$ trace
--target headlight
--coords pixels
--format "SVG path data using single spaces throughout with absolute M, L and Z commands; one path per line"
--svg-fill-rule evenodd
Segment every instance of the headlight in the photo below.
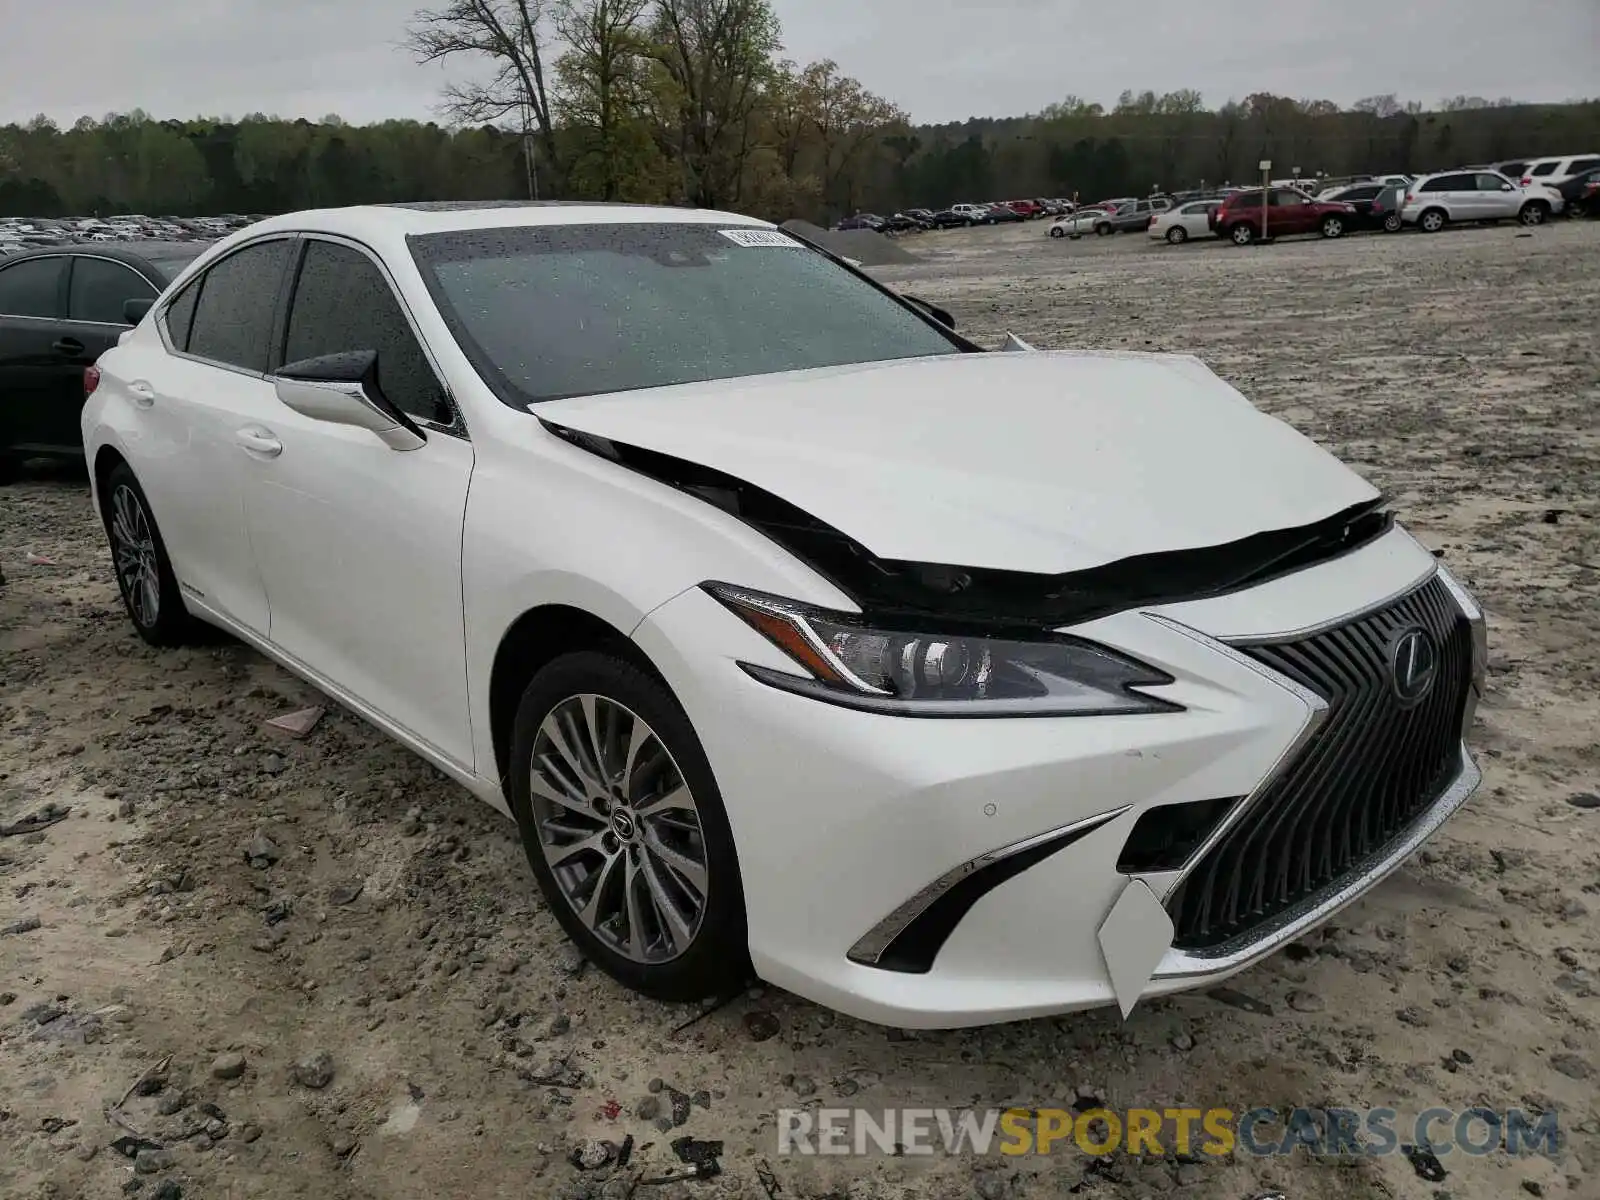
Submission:
M 876 628 L 861 622 L 859 618 L 720 583 L 706 583 L 706 590 L 810 674 L 795 675 L 748 663 L 739 664 L 748 674 L 775 687 L 853 708 L 896 715 L 968 717 L 1100 715 L 1181 711 L 1181 706 L 1133 690 L 1174 683 L 1174 678 L 1148 665 L 1084 640 L 1049 634 L 1021 639 Z

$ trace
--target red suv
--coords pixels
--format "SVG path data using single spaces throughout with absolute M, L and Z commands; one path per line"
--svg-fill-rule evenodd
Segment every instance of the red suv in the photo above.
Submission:
M 1030 219 L 1043 215 L 1043 207 L 1037 202 L 1033 200 L 1015 200 L 1006 202 L 1007 206 L 1025 218 Z
M 1266 236 L 1273 237 L 1318 233 L 1327 238 L 1338 238 L 1355 225 L 1357 210 L 1348 203 L 1316 201 L 1293 187 L 1269 189 L 1266 206 Z M 1263 235 L 1263 192 L 1257 189 L 1232 193 L 1210 214 L 1209 223 L 1218 236 L 1230 239 L 1237 245 L 1247 245 Z

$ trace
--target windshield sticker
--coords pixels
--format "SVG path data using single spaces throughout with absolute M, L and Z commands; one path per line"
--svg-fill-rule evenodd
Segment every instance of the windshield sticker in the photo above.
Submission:
M 719 230 L 722 236 L 740 246 L 750 248 L 799 248 L 802 244 L 781 231 L 764 229 L 750 229 L 725 229 Z

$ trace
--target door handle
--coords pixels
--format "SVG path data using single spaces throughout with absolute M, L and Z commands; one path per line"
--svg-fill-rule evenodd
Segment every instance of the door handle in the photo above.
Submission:
M 85 348 L 84 343 L 76 339 L 68 337 L 64 337 L 52 343 L 51 349 L 60 354 L 70 356 L 76 356 L 82 353 Z
M 156 397 L 153 387 L 145 381 L 136 381 L 129 384 L 127 389 L 130 396 L 138 407 L 147 408 L 154 404 Z
M 255 427 L 247 427 L 236 431 L 236 441 L 239 446 L 250 453 L 265 457 L 275 457 L 282 453 L 283 447 L 281 442 L 267 430 Z

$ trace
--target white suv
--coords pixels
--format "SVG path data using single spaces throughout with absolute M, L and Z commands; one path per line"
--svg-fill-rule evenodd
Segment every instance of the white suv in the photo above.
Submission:
M 1527 163 L 1523 170 L 1520 182 L 1524 188 L 1534 185 L 1556 187 L 1575 176 L 1600 166 L 1600 153 L 1574 156 L 1540 158 Z
M 1531 194 L 1495 171 L 1468 170 L 1421 177 L 1410 186 L 1401 212 L 1404 224 L 1417 226 L 1425 232 L 1438 232 L 1449 222 L 1517 219 L 1529 225 L 1542 223 L 1552 210 L 1551 200 L 1543 194 Z

